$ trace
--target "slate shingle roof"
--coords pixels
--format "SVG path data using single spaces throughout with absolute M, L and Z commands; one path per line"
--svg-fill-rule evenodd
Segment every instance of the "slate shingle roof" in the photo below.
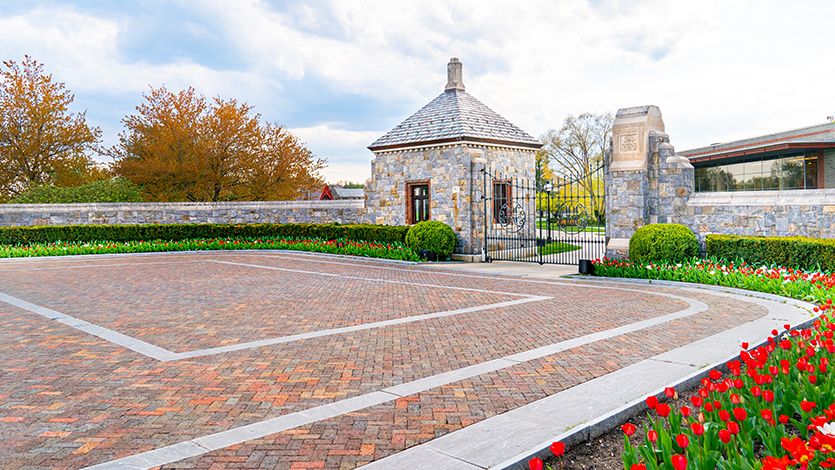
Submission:
M 734 156 L 768 152 L 796 148 L 835 148 L 835 123 L 828 123 L 807 127 L 726 143 L 721 143 L 705 147 L 675 152 L 681 156 L 685 156 L 694 162 Z
M 464 91 L 456 89 L 446 91 L 369 146 L 372 151 L 390 149 L 421 144 L 451 142 L 465 140 L 471 141 L 512 145 L 538 149 L 543 145 L 531 136 Z

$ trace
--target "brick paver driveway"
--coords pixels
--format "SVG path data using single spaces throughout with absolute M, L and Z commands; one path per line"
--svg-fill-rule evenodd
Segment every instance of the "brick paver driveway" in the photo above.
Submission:
M 698 296 L 709 308 L 694 310 L 686 295 L 669 288 L 620 286 L 481 274 L 403 264 L 284 252 L 206 252 L 192 253 L 3 260 L 0 264 L 0 458 L 3 468 L 82 468 L 101 464 L 172 468 L 354 468 L 676 347 L 766 314 L 762 307 L 707 294 Z M 646 320 L 633 331 L 609 335 L 607 331 Z

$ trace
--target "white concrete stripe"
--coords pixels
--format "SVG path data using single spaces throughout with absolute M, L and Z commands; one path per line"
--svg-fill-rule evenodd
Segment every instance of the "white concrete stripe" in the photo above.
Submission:
M 411 316 L 370 323 L 292 335 L 276 338 L 206 349 L 177 353 L 175 360 L 197 357 L 264 346 L 291 342 L 300 340 L 353 332 L 396 325 L 461 314 L 495 309 L 533 302 L 551 299 L 551 297 L 537 296 L 510 301 L 435 313 Z
M 206 262 L 231 265 L 254 268 L 306 274 L 311 274 L 319 276 L 332 277 L 364 281 L 412 286 L 437 288 L 464 291 L 505 295 L 529 297 L 529 294 L 523 294 L 508 292 L 458 287 L 433 284 L 428 284 L 373 278 L 346 275 L 316 271 L 310 271 L 261 265 L 214 260 L 206 260 Z
M 500 308 L 551 299 L 551 297 L 535 296 L 509 301 L 448 311 L 413 316 L 311 332 L 226 346 L 176 353 L 83 320 L 0 293 L 0 300 L 100 338 L 162 362 L 193 358 L 290 342 L 384 327 L 456 315 Z
M 188 457 L 193 457 L 212 451 L 284 431 L 320 420 L 331 418 L 396 399 L 519 364 L 523 356 L 528 361 L 544 357 L 569 348 L 561 346 L 566 343 L 576 347 L 620 335 L 626 332 L 637 331 L 705 311 L 709 307 L 702 302 L 670 294 L 658 294 L 686 301 L 690 306 L 686 309 L 647 321 L 636 322 L 636 327 L 620 327 L 557 343 L 531 351 L 504 357 L 428 377 L 348 399 L 217 433 L 187 441 L 190 445 L 176 444 L 177 447 L 170 457 L 164 452 L 166 447 L 86 468 L 90 470 L 98 470 L 124 468 L 136 468 L 147 469 L 175 462 L 184 448 L 195 452 Z M 198 453 L 201 447 L 209 450 Z M 516 360 L 508 360 L 514 356 Z
M 4 302 L 74 328 L 151 358 L 161 361 L 171 361 L 175 353 L 145 342 L 87 322 L 47 308 L 39 306 L 5 294 L 0 293 L 0 301 Z

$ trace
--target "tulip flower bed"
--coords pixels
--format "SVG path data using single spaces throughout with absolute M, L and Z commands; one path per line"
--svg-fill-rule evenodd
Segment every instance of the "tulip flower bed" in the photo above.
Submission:
M 9 245 L 0 245 L 0 258 L 115 253 L 218 250 L 291 250 L 352 255 L 366 257 L 413 261 L 421 260 L 412 250 L 397 243 L 382 244 L 374 242 L 292 238 L 263 238 L 228 238 L 196 239 L 176 241 L 159 240 L 126 242 L 58 242 L 46 244 L 34 244 L 21 246 Z
M 822 314 L 809 329 L 791 330 L 790 325 L 784 325 L 785 331 L 773 330 L 765 346 L 751 348 L 744 342 L 739 358 L 727 363 L 729 374 L 712 369 L 691 397 L 687 406 L 672 407 L 652 395 L 645 402 L 652 411 L 644 424 L 642 444 L 633 446 L 628 438 L 638 431 L 635 425 L 626 422 L 621 427 L 624 433 L 623 469 L 628 470 L 683 470 L 687 469 L 754 470 L 782 470 L 835 468 L 835 387 L 831 364 L 835 357 L 835 324 L 830 301 L 814 309 Z M 539 458 L 529 461 L 530 468 L 534 470 L 545 468 Z M 667 388 L 664 394 L 670 399 L 678 399 L 675 389 Z M 555 455 L 562 455 L 564 447 L 556 447 Z
M 596 276 L 678 281 L 732 287 L 780 295 L 817 303 L 824 303 L 833 297 L 829 290 L 835 283 L 835 274 L 826 272 L 797 270 L 773 266 L 751 266 L 745 263 L 722 262 L 696 259 L 689 262 L 672 265 L 639 264 L 624 260 L 603 258 L 593 261 Z

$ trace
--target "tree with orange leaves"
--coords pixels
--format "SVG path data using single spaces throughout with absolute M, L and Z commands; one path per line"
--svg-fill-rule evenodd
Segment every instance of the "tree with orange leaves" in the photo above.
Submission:
M 27 55 L 21 65 L 11 61 L 4 61 L 0 74 L 0 201 L 6 201 L 33 187 L 48 184 L 59 186 L 74 186 L 105 177 L 104 171 L 84 152 L 95 150 L 101 134 L 100 129 L 88 126 L 85 118 L 86 112 L 75 114 L 69 112 L 68 108 L 74 97 L 61 83 L 53 81 L 52 76 L 44 74 L 42 65 Z
M 252 113 L 252 106 L 232 99 L 225 101 L 217 97 L 210 102 L 190 88 L 175 94 L 162 87 L 143 95 L 146 101 L 136 109 L 138 114 L 125 118 L 126 132 L 121 134 L 119 144 L 110 149 L 109 154 L 114 158 L 113 171 L 145 189 L 150 200 L 164 201 L 284 200 L 296 198 L 323 183 L 318 173 L 325 165 L 325 159 L 318 159 L 293 135 L 282 126 L 261 122 L 260 115 Z

